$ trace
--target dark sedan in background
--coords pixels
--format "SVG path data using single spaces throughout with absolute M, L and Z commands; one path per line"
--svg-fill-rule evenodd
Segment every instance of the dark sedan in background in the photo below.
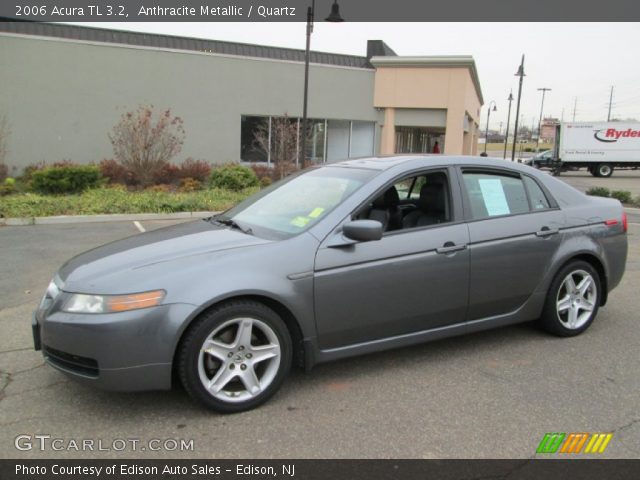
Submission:
M 626 217 L 619 201 L 587 196 L 545 173 L 529 167 L 499 160 L 469 157 L 413 156 L 358 159 L 310 169 L 280 181 L 219 216 L 138 235 L 86 252 L 68 261 L 55 275 L 33 319 L 34 339 L 50 365 L 77 379 L 105 389 L 124 390 L 168 389 L 179 378 L 190 395 L 210 408 L 226 413 L 257 407 L 275 393 L 293 364 L 308 369 L 318 363 L 531 320 L 557 336 L 574 336 L 586 330 L 623 276 L 627 254 Z

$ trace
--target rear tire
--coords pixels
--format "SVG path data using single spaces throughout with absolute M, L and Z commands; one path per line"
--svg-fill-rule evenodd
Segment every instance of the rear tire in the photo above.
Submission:
M 189 328 L 179 348 L 178 371 L 182 384 L 192 398 L 213 410 L 223 413 L 233 413 L 252 409 L 266 402 L 279 388 L 288 374 L 292 363 L 292 341 L 285 323 L 274 311 L 262 304 L 251 300 L 235 300 L 217 306 L 201 315 Z
M 610 177 L 613 173 L 614 167 L 607 163 L 600 163 L 595 166 L 595 176 L 600 177 Z
M 540 326 L 549 333 L 562 337 L 576 336 L 585 331 L 591 324 L 597 315 L 602 294 L 600 278 L 597 272 L 589 263 L 579 260 L 571 262 L 561 269 L 554 279 L 548 291 L 542 314 L 539 320 Z

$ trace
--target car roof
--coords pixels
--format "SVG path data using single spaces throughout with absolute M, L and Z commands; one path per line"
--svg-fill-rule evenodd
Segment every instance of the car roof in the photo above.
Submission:
M 498 158 L 475 156 L 453 156 L 437 154 L 428 154 L 420 155 L 410 154 L 408 155 L 383 155 L 371 157 L 365 157 L 327 164 L 327 166 L 351 168 L 361 168 L 382 171 L 391 169 L 395 167 L 402 166 L 405 168 L 456 165 L 475 165 L 488 167 L 507 168 L 512 168 L 520 171 L 526 167 L 518 163 Z

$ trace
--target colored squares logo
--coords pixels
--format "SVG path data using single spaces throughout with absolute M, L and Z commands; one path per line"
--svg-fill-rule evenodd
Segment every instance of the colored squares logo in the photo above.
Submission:
M 546 433 L 543 438 L 538 447 L 535 453 L 550 454 L 558 453 L 565 454 L 577 454 L 581 453 L 594 454 L 599 454 L 605 451 L 612 437 L 612 433 L 588 433 L 581 432 L 577 433 Z

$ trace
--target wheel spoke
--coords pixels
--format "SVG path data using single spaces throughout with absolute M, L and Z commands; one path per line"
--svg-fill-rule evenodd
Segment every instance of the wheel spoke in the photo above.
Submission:
M 235 342 L 235 346 L 242 345 L 248 348 L 251 344 L 251 341 L 253 325 L 253 320 L 249 319 L 243 319 L 239 322 Z
M 258 363 L 277 356 L 279 354 L 280 348 L 278 345 L 272 344 L 256 346 L 251 347 L 251 351 L 253 356 L 252 360 L 254 364 Z
M 568 314 L 568 324 L 570 328 L 575 328 L 577 324 L 578 320 L 578 314 L 579 312 L 577 307 L 573 306 L 569 309 Z
M 226 361 L 230 352 L 232 352 L 232 347 L 229 345 L 221 343 L 212 339 L 205 341 L 203 347 L 203 351 L 208 354 L 213 356 L 223 361 Z
M 564 282 L 568 292 L 569 293 L 575 292 L 576 288 L 576 286 L 575 282 L 573 278 L 573 274 L 569 274 L 571 275 L 568 275 Z
M 260 382 L 254 369 L 252 366 L 248 366 L 248 368 L 241 373 L 240 377 L 248 392 L 253 396 L 260 392 L 261 390 Z
M 592 312 L 594 308 L 594 304 L 591 302 L 585 299 L 582 299 L 579 306 L 580 306 L 580 309 L 588 312 Z
M 591 286 L 592 282 L 592 280 L 590 276 L 585 276 L 580 282 L 577 286 L 577 289 L 582 297 L 584 297 Z
M 567 295 L 557 302 L 557 311 L 561 313 L 571 308 L 571 299 L 569 295 Z
M 208 389 L 216 393 L 220 392 L 237 374 L 236 370 L 231 370 L 228 365 L 223 365 L 216 374 L 211 380 L 208 385 Z

